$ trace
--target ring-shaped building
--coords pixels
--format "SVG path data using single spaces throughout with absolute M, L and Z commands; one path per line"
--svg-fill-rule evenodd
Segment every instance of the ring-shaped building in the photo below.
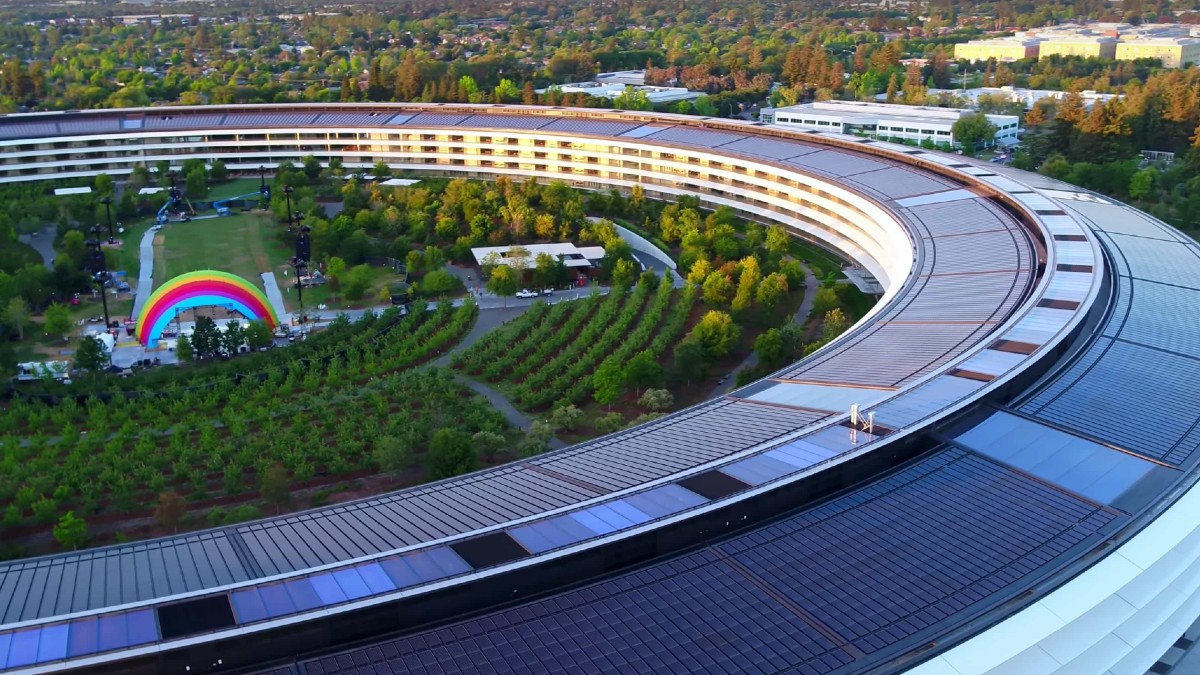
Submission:
M 686 194 L 820 243 L 855 263 L 885 288 L 879 304 L 843 336 L 807 358 L 744 388 L 634 428 L 530 459 L 369 499 L 186 535 L 0 564 L 0 671 L 146 672 L 415 673 L 436 672 L 911 673 L 1144 673 L 1200 614 L 1200 492 L 1195 487 L 1200 431 L 1200 320 L 1200 250 L 1193 240 L 1129 206 L 1042 176 L 878 140 L 717 119 L 617 111 L 512 106 L 331 104 L 181 107 L 12 115 L 0 117 L 0 182 L 127 174 L 135 166 L 200 158 L 246 172 L 311 155 L 367 170 L 378 162 L 426 175 L 552 180 L 594 190 L 643 188 L 647 197 L 670 200 Z M 850 405 L 874 421 L 870 430 L 849 420 Z

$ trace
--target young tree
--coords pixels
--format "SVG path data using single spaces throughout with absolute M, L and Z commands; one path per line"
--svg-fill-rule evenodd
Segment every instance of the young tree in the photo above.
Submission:
M 333 290 L 339 290 L 346 274 L 347 266 L 345 260 L 339 257 L 334 256 L 329 258 L 326 267 L 326 274 L 330 288 Z M 418 271 L 410 268 L 410 272 Z M 410 255 L 417 252 L 413 251 Z
M 74 365 L 76 369 L 83 371 L 96 372 L 104 369 L 110 363 L 110 355 L 107 349 L 99 339 L 93 336 L 83 336 L 80 341 L 74 356 Z
M 693 340 L 685 340 L 676 345 L 674 352 L 674 366 L 684 378 L 689 386 L 692 380 L 703 378 L 707 373 L 706 356 L 703 347 Z
M 552 412 L 550 420 L 552 425 L 567 431 L 574 431 L 582 420 L 584 416 L 584 412 L 572 404 L 559 407 Z
M 235 355 L 245 342 L 246 344 L 246 333 L 239 320 L 232 320 L 227 323 L 226 329 L 222 336 L 222 348 L 225 353 L 229 355 Z
M 176 345 L 176 353 L 179 360 L 184 363 L 193 361 L 195 357 L 195 351 L 193 347 L 192 342 L 186 335 L 181 335 L 178 339 Z
M 385 473 L 398 476 L 411 466 L 413 461 L 412 449 L 409 443 L 404 439 L 396 436 L 389 435 L 379 437 L 375 442 L 373 450 L 373 457 L 380 470 Z
M 814 297 L 813 305 L 811 310 L 814 314 L 821 315 L 838 306 L 839 300 L 835 289 L 826 287 L 823 287 L 818 289 Z
M 372 276 L 372 271 L 369 265 L 364 264 L 353 267 L 347 275 L 347 280 L 344 286 L 344 292 L 345 296 L 348 300 L 355 301 L 360 300 L 365 294 L 370 285 Z
M 205 316 L 198 316 L 195 322 L 191 343 L 195 358 L 201 360 L 214 358 L 219 352 L 221 345 L 221 334 L 212 318 Z
M 489 292 L 500 297 L 505 298 L 515 293 L 517 289 L 517 280 L 514 271 L 507 265 L 497 265 L 492 271 L 486 283 L 486 287 Z
M 673 397 L 669 391 L 665 389 L 647 389 L 641 396 L 638 401 L 639 405 L 653 412 L 661 412 L 671 407 L 674 402 Z
M 29 326 L 31 319 L 31 312 L 29 307 L 25 300 L 20 297 L 13 297 L 5 308 L 3 316 L 3 323 L 8 330 L 17 332 L 18 340 L 24 340 L 24 330 Z
M 273 335 L 271 330 L 263 320 L 256 320 L 251 322 L 245 330 L 245 340 L 247 344 L 252 350 L 257 351 L 263 348 L 268 347 L 273 343 Z
M 643 350 L 630 359 L 624 369 L 624 381 L 635 388 L 635 394 L 641 396 L 641 388 L 651 386 L 659 381 L 662 375 L 662 368 L 648 350 Z
M 452 477 L 473 471 L 477 468 L 478 460 L 471 442 L 471 436 L 464 432 L 455 429 L 441 428 L 434 433 L 424 459 L 427 479 L 433 481 Z
M 636 269 L 633 262 L 626 258 L 621 258 L 615 262 L 611 276 L 611 282 L 614 287 L 629 288 L 634 282 L 636 273 Z
M 757 259 L 751 255 L 741 260 L 741 271 L 736 292 L 732 301 L 731 308 L 736 312 L 748 310 L 753 302 L 755 291 L 762 277 L 760 268 Z
M 624 384 L 624 374 L 617 360 L 610 357 L 602 362 L 593 374 L 594 399 L 601 404 L 607 406 L 618 398 Z
M 87 526 L 84 520 L 76 517 L 73 511 L 67 511 L 53 528 L 53 535 L 56 541 L 65 548 L 70 547 L 73 551 L 87 542 Z
M 187 512 L 187 505 L 185 499 L 174 491 L 167 491 L 160 494 L 158 503 L 155 510 L 155 517 L 158 523 L 166 527 L 170 527 L 173 532 L 177 530 L 177 526 Z
M 93 185 L 93 192 L 101 197 L 113 195 L 114 190 L 114 181 L 112 177 L 104 172 L 95 177 Z
M 784 352 L 783 336 L 780 330 L 776 328 L 772 328 L 758 335 L 753 346 L 760 363 L 769 367 L 782 363 Z
M 782 256 L 787 253 L 790 243 L 790 238 L 786 230 L 782 225 L 774 224 L 767 229 L 764 246 L 770 256 L 777 257 Z
M 717 270 L 708 275 L 704 282 L 702 289 L 702 295 L 704 302 L 712 306 L 723 306 L 728 303 L 733 290 L 732 282 L 728 276 L 723 272 Z
M 703 349 L 706 356 L 711 359 L 719 358 L 729 353 L 735 347 L 740 334 L 740 329 L 733 321 L 729 314 L 715 310 L 710 310 L 701 319 L 692 330 L 687 341 L 696 341 Z
M 62 337 L 71 331 L 72 325 L 70 310 L 65 306 L 58 303 L 55 303 L 46 309 L 44 314 L 45 322 L 45 332 L 49 335 L 57 337 Z
M 756 298 L 759 305 L 768 310 L 772 309 L 782 301 L 788 292 L 789 288 L 787 277 L 778 271 L 765 277 L 760 283 L 756 292 Z
M 207 191 L 207 174 L 203 165 L 195 167 L 185 175 L 185 188 L 188 195 L 193 198 L 203 197 Z
M 229 175 L 228 169 L 225 163 L 220 160 L 214 160 L 211 164 L 209 170 L 209 176 L 211 180 L 220 182 L 228 179 Z
M 276 514 L 290 499 L 290 477 L 284 467 L 277 462 L 266 469 L 260 479 L 260 492 L 265 502 L 276 507 Z
M 843 333 L 849 326 L 849 321 L 840 308 L 834 308 L 825 313 L 822 328 L 822 338 L 825 343 L 831 341 Z
M 503 434 L 490 431 L 479 431 L 472 435 L 471 442 L 477 453 L 488 463 L 494 461 L 496 454 L 505 448 L 507 442 Z
M 1128 191 L 1131 198 L 1136 199 L 1144 199 L 1152 194 L 1158 177 L 1158 171 L 1153 167 L 1149 167 L 1134 174 L 1130 181 Z

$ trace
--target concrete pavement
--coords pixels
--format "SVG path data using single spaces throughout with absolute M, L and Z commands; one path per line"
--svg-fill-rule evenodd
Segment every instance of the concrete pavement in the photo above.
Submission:
M 56 254 L 53 247 L 54 240 L 57 232 L 56 227 L 52 225 L 47 225 L 35 235 L 29 234 L 23 234 L 18 236 L 19 241 L 28 245 L 35 249 L 41 256 L 47 268 L 53 268 L 53 261 Z
M 145 232 L 140 243 L 139 254 L 139 273 L 138 282 L 135 290 L 134 303 L 130 316 L 139 317 L 144 306 L 152 292 L 153 286 L 152 278 L 154 257 L 153 252 L 153 241 L 157 231 L 152 227 Z
M 265 293 L 275 311 L 277 316 L 282 320 L 287 316 L 286 306 L 278 285 L 275 276 L 272 272 L 265 272 L 260 275 L 263 282 Z

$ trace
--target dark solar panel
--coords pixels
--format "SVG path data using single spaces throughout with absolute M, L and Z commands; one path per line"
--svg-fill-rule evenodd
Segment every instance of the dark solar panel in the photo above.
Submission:
M 794 663 L 815 663 L 814 672 L 825 672 L 852 659 L 793 613 L 751 585 L 710 551 L 702 551 L 648 570 L 482 618 L 467 625 L 452 626 L 301 664 L 305 674 L 361 673 L 368 664 L 378 672 L 558 673 L 562 672 L 633 673 L 743 673 L 749 671 L 775 671 Z
M 718 547 L 866 654 L 882 649 L 1008 586 L 1093 533 L 1116 515 L 976 456 L 948 450 L 871 487 Z M 837 542 L 837 555 L 831 555 L 830 542 Z
M 829 672 L 853 661 L 851 654 L 871 654 L 907 638 L 931 639 L 934 623 L 997 592 L 1015 592 L 1011 585 L 1100 529 L 1117 516 L 966 451 L 947 450 L 848 495 L 716 546 L 595 584 L 435 630 L 303 663 L 305 673 L 358 673 L 363 658 L 378 672 L 589 672 L 618 673 Z
M 168 639 L 209 632 L 234 626 L 234 616 L 228 597 L 222 595 L 198 599 L 159 607 L 156 611 L 163 638 Z M 101 624 L 101 634 L 103 639 L 104 626 Z
M 741 480 L 717 470 L 712 470 L 680 480 L 677 484 L 683 487 L 709 499 L 718 499 L 745 489 L 750 486 Z
M 529 556 L 529 552 L 522 547 L 519 543 L 506 533 L 498 532 L 451 544 L 450 547 L 464 559 L 472 568 L 480 569 L 501 564 Z

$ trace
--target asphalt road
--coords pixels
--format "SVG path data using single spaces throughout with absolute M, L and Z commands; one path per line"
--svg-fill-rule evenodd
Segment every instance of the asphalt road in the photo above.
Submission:
M 57 231 L 55 225 L 47 225 L 41 230 L 37 236 L 26 234 L 19 235 L 18 240 L 31 246 L 41 255 L 46 266 L 49 268 L 53 268 L 53 261 L 56 254 L 53 248 L 54 239 Z

